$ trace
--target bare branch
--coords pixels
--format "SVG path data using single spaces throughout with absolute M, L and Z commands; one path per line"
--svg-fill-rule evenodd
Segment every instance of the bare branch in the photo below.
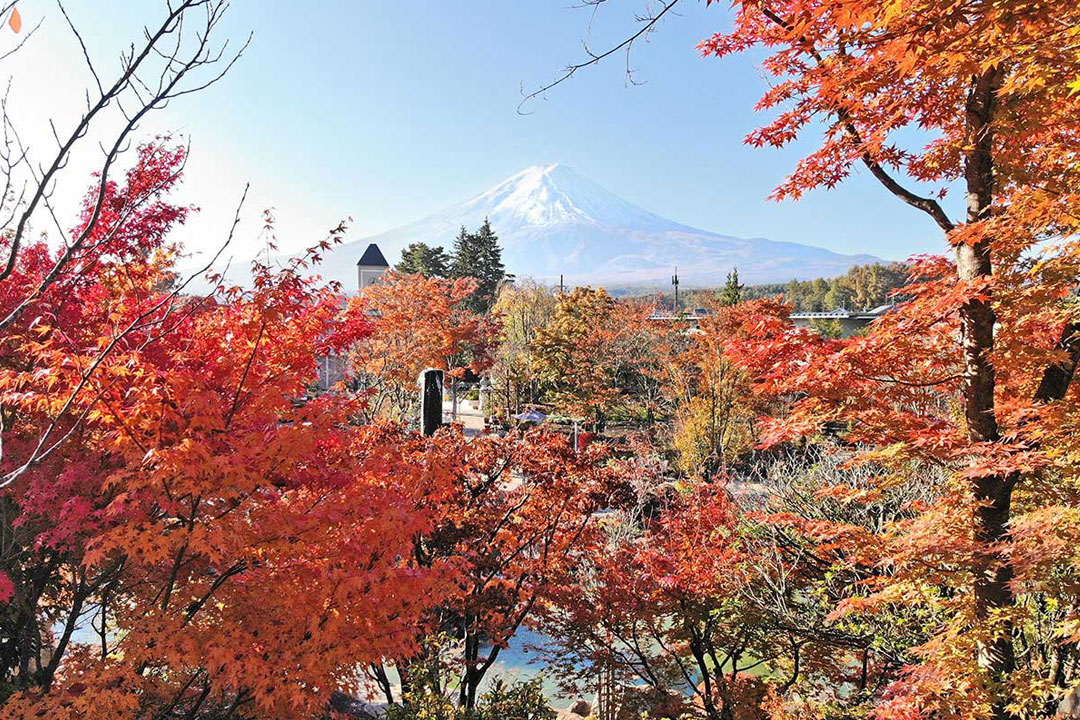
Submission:
M 87 65 L 94 79 L 100 94 L 104 96 L 105 92 L 99 76 L 90 57 L 87 47 L 81 35 L 72 21 L 65 8 L 62 2 L 58 0 L 57 4 L 59 9 L 72 32 L 78 41 Z
M 48 205 L 48 198 L 58 174 L 66 165 L 74 148 L 106 109 L 114 103 L 127 121 L 110 144 L 102 146 L 103 160 L 99 170 L 95 202 L 88 222 L 83 230 L 68 246 L 41 289 L 56 281 L 93 233 L 98 222 L 110 171 L 121 154 L 130 146 L 130 139 L 142 119 L 151 111 L 165 108 L 172 99 L 205 89 L 222 78 L 245 51 L 251 39 L 225 63 L 224 70 L 189 86 L 183 84 L 190 74 L 223 61 L 226 44 L 217 52 L 210 51 L 209 40 L 227 8 L 225 0 L 186 0 L 175 5 L 169 4 L 167 16 L 153 31 L 144 27 L 145 44 L 137 51 L 134 45 L 121 55 L 119 75 L 111 86 L 106 87 L 94 67 L 88 48 L 62 3 L 58 2 L 60 10 L 79 44 L 98 89 L 97 100 L 88 99 L 88 108 L 64 141 L 55 130 L 59 148 L 49 163 L 35 175 L 35 186 L 27 203 L 21 203 L 14 229 L 0 228 L 10 232 L 9 254 L 0 271 L 0 281 L 12 274 L 31 218 L 40 205 Z M 167 42 L 169 46 L 166 62 L 158 74 L 157 88 L 152 92 L 139 76 L 139 70 L 148 68 L 152 59 L 163 56 L 162 44 Z M 189 33 L 185 31 L 185 20 L 190 13 L 202 9 L 200 24 Z M 125 96 L 134 96 L 139 109 L 129 113 L 122 104 Z M 18 312 L 0 322 L 0 331 L 14 321 Z M 189 49 L 185 38 L 194 39 Z
M 523 92 L 524 96 L 518 107 L 518 114 L 526 114 L 522 109 L 528 102 L 543 95 L 548 91 L 572 78 L 580 70 L 598 64 L 607 58 L 621 51 L 625 51 L 627 55 L 626 70 L 630 84 L 637 84 L 633 79 L 629 59 L 629 54 L 635 42 L 651 33 L 664 16 L 670 12 L 681 0 L 666 0 L 658 12 L 644 15 L 637 18 L 643 24 L 636 32 L 619 43 L 600 53 L 593 53 L 585 44 L 584 49 L 589 59 L 567 66 L 556 79 L 527 94 Z M 597 6 L 607 0 L 583 0 L 582 6 Z
M 16 46 L 0 55 L 0 61 L 4 60 L 15 53 L 22 48 L 41 26 L 43 20 L 39 20 L 37 24 L 20 39 Z M 7 14 L 8 10 L 16 3 L 10 3 L 8 9 L 0 10 L 0 17 Z

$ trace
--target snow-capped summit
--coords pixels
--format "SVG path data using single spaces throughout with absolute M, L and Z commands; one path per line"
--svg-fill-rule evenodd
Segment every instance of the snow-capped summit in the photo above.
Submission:
M 661 217 L 629 202 L 562 163 L 532 166 L 466 201 L 396 229 L 341 245 L 327 254 L 319 271 L 324 277 L 340 281 L 346 289 L 355 287 L 355 263 L 370 243 L 377 243 L 391 264 L 396 263 L 402 250 L 410 243 L 421 242 L 451 250 L 454 238 L 462 226 L 474 230 L 487 217 L 502 243 L 507 272 L 555 282 L 562 274 L 569 284 L 598 284 L 623 287 L 630 286 L 666 285 L 675 265 L 685 286 L 719 285 L 735 265 L 744 283 L 777 282 L 843 274 L 851 265 L 877 261 L 870 255 L 843 255 L 807 245 L 731 237 L 695 228 Z
M 621 198 L 562 163 L 534 166 L 520 172 L 484 193 L 465 203 L 463 210 L 483 209 L 495 225 L 497 217 L 507 227 L 540 227 L 571 223 L 588 223 L 611 226 L 616 225 L 639 228 L 670 229 L 677 224 L 653 214 Z

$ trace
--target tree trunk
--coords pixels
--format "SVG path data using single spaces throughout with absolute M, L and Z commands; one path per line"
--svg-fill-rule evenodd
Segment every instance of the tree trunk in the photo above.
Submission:
M 470 618 L 466 614 L 465 623 L 465 632 L 463 656 L 464 665 L 459 690 L 458 707 L 471 710 L 475 705 L 474 671 L 478 656 L 478 640 L 475 635 L 470 632 L 469 628 Z
M 730 683 L 725 679 L 722 667 L 717 667 L 715 671 L 715 687 L 716 694 L 719 698 L 721 703 L 718 714 L 719 720 L 735 720 L 734 693 L 734 675 Z
M 379 662 L 370 664 L 370 674 L 377 686 L 383 694 L 388 706 L 395 705 L 395 700 L 393 690 L 387 671 L 383 663 Z M 402 684 L 404 687 L 404 680 Z
M 1012 491 L 1017 479 L 1015 474 L 978 477 L 973 484 L 973 495 L 978 507 L 974 519 L 974 536 L 979 545 L 981 555 L 976 562 L 974 587 L 976 620 L 982 623 L 1011 608 L 1015 601 L 1010 585 L 1014 572 L 1007 558 L 999 549 L 1008 537 Z M 1000 438 L 995 409 L 995 369 L 993 363 L 995 312 L 986 292 L 981 299 L 971 299 L 960 308 L 961 344 L 964 366 L 963 398 L 968 440 L 975 444 L 996 443 Z M 977 223 L 986 219 L 993 206 L 994 176 L 992 123 L 997 91 L 1001 81 L 1000 70 L 993 68 L 973 79 L 966 106 L 969 141 L 965 166 L 967 197 L 967 224 Z M 1012 622 L 1004 622 L 980 653 L 979 662 L 995 685 L 1006 680 L 1015 667 Z M 992 278 L 990 240 L 983 238 L 971 244 L 956 245 L 957 272 L 960 282 L 975 283 Z M 1014 717 L 1005 709 L 1007 701 L 1006 694 L 996 690 L 992 717 L 998 720 Z

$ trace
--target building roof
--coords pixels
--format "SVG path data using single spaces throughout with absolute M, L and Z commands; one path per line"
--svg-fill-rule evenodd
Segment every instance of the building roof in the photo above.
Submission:
M 379 248 L 375 243 L 371 243 L 357 262 L 357 266 L 378 267 L 390 267 Z

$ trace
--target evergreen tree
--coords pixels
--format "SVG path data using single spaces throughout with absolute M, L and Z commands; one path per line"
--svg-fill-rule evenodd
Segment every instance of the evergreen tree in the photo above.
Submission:
M 801 309 L 801 299 L 803 295 L 802 285 L 798 280 L 794 278 L 788 282 L 783 294 L 787 302 L 797 309 Z
M 469 233 L 463 226 L 454 242 L 454 250 L 451 271 L 453 277 L 475 277 L 479 284 L 469 304 L 470 310 L 480 313 L 487 312 L 492 305 L 499 285 L 507 276 L 501 257 L 501 249 L 498 242 L 498 238 L 491 226 L 489 221 L 487 217 L 476 233 Z
M 728 275 L 726 283 L 719 297 L 720 304 L 724 306 L 733 306 L 741 302 L 744 286 L 739 283 L 738 271 L 736 266 Z
M 820 312 L 825 309 L 825 301 L 829 288 L 827 281 L 823 278 L 814 278 L 811 284 L 806 306 L 802 308 L 804 311 Z
M 903 298 L 903 294 L 893 295 L 908 283 L 909 267 L 903 263 L 893 263 L 853 266 L 845 275 L 832 278 L 818 278 L 808 281 L 792 280 L 785 284 L 766 284 L 745 286 L 741 292 L 741 298 L 748 300 L 783 295 L 786 301 L 798 312 L 819 312 L 845 308 L 851 310 L 867 310 Z
M 442 246 L 431 247 L 424 243 L 411 243 L 402 253 L 401 261 L 395 266 L 395 271 L 402 274 L 421 274 L 427 277 L 435 277 L 444 278 L 449 276 L 451 259 L 445 252 Z
M 845 282 L 846 278 L 843 277 L 839 278 L 835 278 L 830 281 L 829 289 L 825 297 L 825 311 L 849 309 L 853 306 L 854 297 L 852 288 Z

